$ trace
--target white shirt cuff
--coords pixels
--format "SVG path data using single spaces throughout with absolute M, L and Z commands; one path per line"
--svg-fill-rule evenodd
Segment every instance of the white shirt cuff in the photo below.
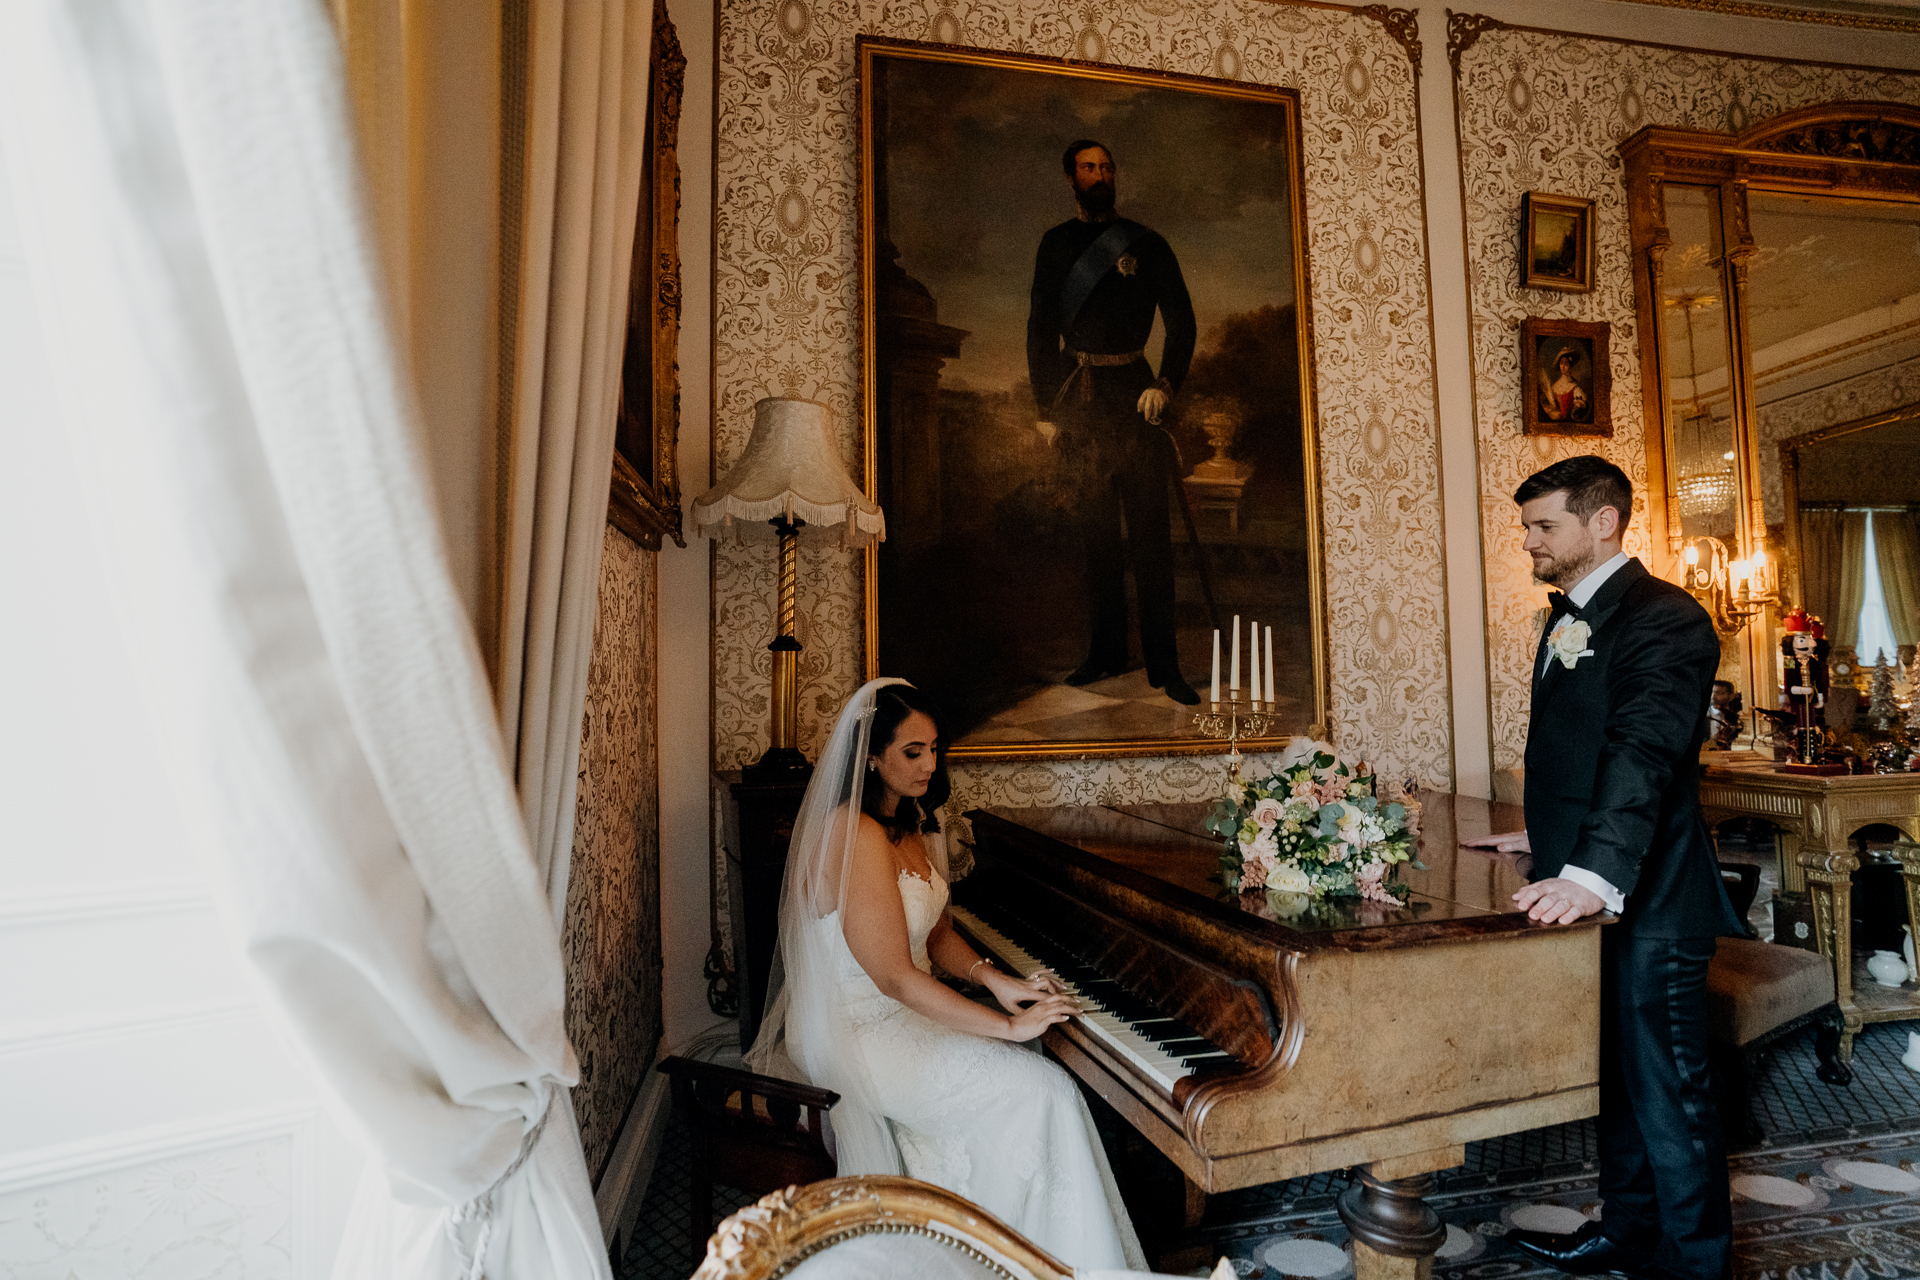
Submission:
M 1605 909 L 1617 915 L 1623 911 L 1624 896 L 1615 886 L 1589 870 L 1569 864 L 1564 866 L 1559 874 L 1563 878 L 1591 891 L 1602 899 Z

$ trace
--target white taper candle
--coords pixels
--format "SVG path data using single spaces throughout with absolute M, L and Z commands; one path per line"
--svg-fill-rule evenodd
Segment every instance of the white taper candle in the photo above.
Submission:
M 1219 700 L 1220 686 L 1220 632 L 1216 627 L 1213 632 L 1211 691 L 1211 701 L 1217 704 Z
M 1259 657 L 1259 624 L 1255 621 L 1250 623 L 1249 684 L 1249 700 L 1257 705 L 1262 699 Z
M 1233 622 L 1229 685 L 1231 692 L 1237 697 L 1240 687 L 1240 616 L 1235 614 Z
M 1264 677 L 1266 696 L 1270 703 L 1275 700 L 1273 665 L 1273 649 L 1271 627 L 1267 626 L 1265 630 L 1265 658 Z

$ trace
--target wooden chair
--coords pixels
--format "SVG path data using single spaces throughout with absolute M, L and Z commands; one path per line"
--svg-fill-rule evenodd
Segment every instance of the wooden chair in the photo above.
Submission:
M 716 1181 L 754 1195 L 833 1178 L 837 1166 L 826 1145 L 826 1116 L 840 1098 L 834 1092 L 737 1069 L 676 1056 L 665 1059 L 657 1069 L 670 1077 L 674 1106 L 692 1131 L 693 1155 L 690 1189 L 691 1221 L 696 1266 L 704 1253 L 704 1242 L 712 1227 L 712 1185 Z
M 1751 1109 L 1751 1082 L 1774 1045 L 1810 1026 L 1816 1030 L 1817 1076 L 1831 1085 L 1845 1086 L 1853 1080 L 1850 1067 L 1838 1059 L 1843 1024 L 1830 963 L 1816 952 L 1744 938 L 1720 938 L 1708 972 L 1706 996 L 1713 1072 L 1720 1097 L 1721 1119 L 1731 1144 L 1750 1144 L 1764 1139 L 1765 1133 Z M 1720 862 L 1735 912 L 1744 920 L 1757 891 L 1758 867 Z

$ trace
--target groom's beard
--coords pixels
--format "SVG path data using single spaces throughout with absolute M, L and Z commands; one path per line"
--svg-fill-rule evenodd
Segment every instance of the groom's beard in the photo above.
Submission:
M 1591 542 L 1583 550 L 1572 552 L 1562 558 L 1550 559 L 1544 564 L 1536 564 L 1534 575 L 1537 580 L 1557 588 L 1564 592 L 1577 584 L 1597 566 L 1597 550 Z

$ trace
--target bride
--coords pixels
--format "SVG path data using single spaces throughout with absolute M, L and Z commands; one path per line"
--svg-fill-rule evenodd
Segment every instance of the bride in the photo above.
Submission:
M 1078 1010 L 1046 970 L 1023 982 L 998 970 L 959 938 L 949 920 L 944 842 L 935 813 L 949 792 L 935 721 L 925 697 L 904 680 L 880 679 L 863 686 L 843 709 L 796 818 L 780 912 L 780 938 L 766 1020 L 746 1061 L 754 1070 L 783 1075 L 783 1053 L 809 1083 L 841 1094 L 831 1114 L 840 1174 L 904 1174 L 956 1191 L 1075 1268 L 1146 1268 L 1084 1100 L 1067 1073 L 1032 1050 L 1017 1047 Z M 971 1001 L 932 977 L 933 966 L 983 982 L 1004 1012 Z

